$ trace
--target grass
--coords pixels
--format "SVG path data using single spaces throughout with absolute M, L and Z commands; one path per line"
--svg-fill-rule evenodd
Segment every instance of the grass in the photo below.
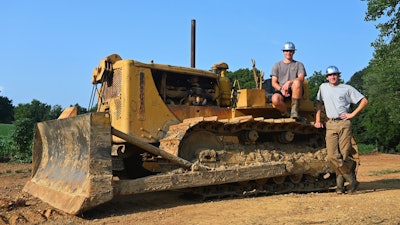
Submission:
M 0 171 L 0 175 L 7 174 L 11 174 L 12 172 L 12 170 L 8 169 L 5 171 Z
M 13 132 L 15 128 L 14 124 L 4 124 L 0 123 L 0 137 L 2 136 L 7 137 L 11 136 L 11 135 Z
M 377 150 L 376 146 L 370 144 L 366 145 L 368 144 L 363 144 L 359 143 L 361 144 L 357 144 L 359 149 L 359 154 L 364 155 L 372 153 L 377 151 Z
M 32 169 L 30 168 L 26 169 L 19 169 L 15 170 L 16 175 L 17 174 L 24 173 L 31 173 L 32 171 Z
M 32 169 L 30 168 L 26 169 L 18 169 L 14 171 L 10 169 L 6 169 L 5 171 L 0 171 L 0 175 L 11 174 L 30 174 L 32 171 Z

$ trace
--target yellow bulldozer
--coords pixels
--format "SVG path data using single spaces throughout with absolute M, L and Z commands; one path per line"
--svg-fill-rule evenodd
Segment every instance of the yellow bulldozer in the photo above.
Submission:
M 226 75 L 228 67 L 227 63 L 217 63 L 209 70 L 202 70 L 190 67 L 184 67 L 122 59 L 119 55 L 113 54 L 103 59 L 93 72 L 92 79 L 97 95 L 97 111 L 79 115 L 70 110 L 65 111 L 59 119 L 37 123 L 35 127 L 32 178 L 24 187 L 25 191 L 59 209 L 71 214 L 78 214 L 111 200 L 116 196 L 170 190 L 194 193 L 209 198 L 225 196 L 247 196 L 296 192 L 326 191 L 335 186 L 335 172 L 328 168 L 323 130 L 314 128 L 311 123 L 283 117 L 270 102 L 271 87 L 266 79 L 262 88 L 246 89 L 234 88 L 232 82 Z M 309 100 L 307 82 L 305 82 L 303 98 L 300 105 L 299 114 L 308 121 L 315 121 L 314 103 Z

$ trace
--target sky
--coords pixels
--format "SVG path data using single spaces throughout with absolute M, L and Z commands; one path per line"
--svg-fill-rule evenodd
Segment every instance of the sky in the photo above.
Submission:
M 132 0 L 121 1 L 87 0 L 52 1 L 48 0 L 7 0 L 2 2 L 0 17 L 0 96 L 6 96 L 14 105 L 30 103 L 33 99 L 52 106 L 59 105 L 64 108 L 76 104 L 88 109 L 92 91 L 91 77 L 94 68 L 99 64 L 100 60 L 111 54 L 117 53 L 124 59 L 131 59 L 147 63 L 152 60 L 156 63 L 190 67 L 191 57 L 191 21 L 196 20 L 196 37 L 195 64 L 196 68 L 208 70 L 217 62 L 226 62 L 229 66 L 229 71 L 252 67 L 251 59 L 256 60 L 256 67 L 263 72 L 265 78 L 269 78 L 270 71 L 274 63 L 283 59 L 282 49 L 284 42 L 291 41 L 296 45 L 295 59 L 304 63 L 308 76 L 312 76 L 316 72 L 324 72 L 329 65 L 336 65 L 342 73 L 342 77 L 345 82 L 349 80 L 353 74 L 367 67 L 375 51 L 370 45 L 379 35 L 374 22 L 366 22 L 364 18 L 367 11 L 367 2 L 359 0 L 288 0 L 284 1 L 260 0 L 173 0 L 169 1 L 161 0 L 138 1 Z

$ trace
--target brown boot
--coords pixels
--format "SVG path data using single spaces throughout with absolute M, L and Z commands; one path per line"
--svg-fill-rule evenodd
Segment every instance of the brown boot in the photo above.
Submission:
M 348 194 L 352 194 L 356 192 L 359 185 L 359 183 L 356 179 L 356 177 L 354 173 L 350 174 L 343 174 L 343 176 L 346 180 L 347 182 L 348 180 L 349 184 L 347 187 L 347 190 Z
M 288 111 L 284 111 L 286 112 L 281 113 L 282 117 L 285 118 L 289 118 L 290 116 L 289 112 Z
M 298 114 L 299 104 L 299 99 L 296 99 L 292 98 L 291 107 L 291 113 L 290 117 L 294 119 L 296 119 L 300 116 Z
M 344 194 L 345 192 L 345 188 L 344 186 L 345 180 L 343 176 L 344 175 L 338 174 L 336 174 L 336 193 L 339 194 Z

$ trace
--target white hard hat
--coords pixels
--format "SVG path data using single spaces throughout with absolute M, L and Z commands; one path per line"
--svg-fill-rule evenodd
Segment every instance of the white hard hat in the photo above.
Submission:
M 282 51 L 289 50 L 295 51 L 296 50 L 295 47 L 294 43 L 290 42 L 286 42 L 283 47 L 282 50 Z
M 334 66 L 330 66 L 326 69 L 326 73 L 325 76 L 332 74 L 338 74 L 340 75 L 341 73 L 338 68 L 339 67 Z

